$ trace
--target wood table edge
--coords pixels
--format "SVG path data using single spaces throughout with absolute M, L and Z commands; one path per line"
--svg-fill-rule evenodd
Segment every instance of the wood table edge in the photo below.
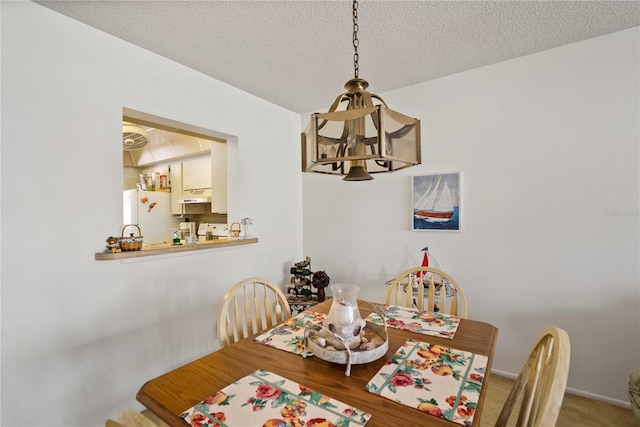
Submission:
M 483 323 L 487 324 L 492 327 L 493 331 L 490 342 L 492 344 L 489 346 L 491 353 L 487 355 L 488 359 L 482 386 L 483 391 L 480 395 L 479 402 L 478 400 L 477 405 L 480 409 L 475 411 L 473 426 L 477 425 L 480 426 L 481 417 L 484 406 L 484 402 L 488 391 L 489 375 L 491 371 L 499 333 L 499 329 L 495 326 L 486 322 L 482 322 L 478 321 L 479 323 Z
M 145 382 L 136 395 L 136 400 L 152 412 L 161 420 L 170 426 L 180 427 L 189 426 L 189 424 L 183 419 L 164 406 L 159 404 L 148 396 L 144 390 L 152 380 Z

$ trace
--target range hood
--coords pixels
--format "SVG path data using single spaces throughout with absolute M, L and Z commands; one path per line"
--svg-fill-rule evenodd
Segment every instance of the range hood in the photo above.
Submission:
M 183 190 L 182 194 L 176 202 L 184 204 L 205 203 L 211 203 L 211 191 L 210 187 L 205 189 L 201 189 Z

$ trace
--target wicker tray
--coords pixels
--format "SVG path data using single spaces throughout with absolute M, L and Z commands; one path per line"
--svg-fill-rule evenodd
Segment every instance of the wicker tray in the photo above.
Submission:
M 347 365 L 345 375 L 350 377 L 350 369 L 352 364 L 362 364 L 374 361 L 385 355 L 388 349 L 388 338 L 386 325 L 378 325 L 372 322 L 366 321 L 366 326 L 362 329 L 367 331 L 369 337 L 368 342 L 374 345 L 361 345 L 359 348 L 351 350 L 346 347 L 342 350 L 322 345 L 323 337 L 329 334 L 339 338 L 339 336 L 334 334 L 321 325 L 315 324 L 308 325 L 305 334 L 305 349 L 303 354 L 306 356 L 311 355 L 317 356 L 321 359 L 334 363 Z M 378 339 L 375 342 L 371 341 L 372 336 Z
M 121 251 L 125 252 L 128 251 L 140 251 L 142 247 L 143 240 L 143 236 L 141 235 L 141 231 L 139 226 L 135 224 L 130 224 L 128 225 L 124 225 L 121 231 L 121 236 L 119 239 L 119 244 Z M 134 236 L 134 233 L 130 233 L 128 238 L 124 236 L 125 230 L 128 227 L 136 227 L 138 231 L 138 236 Z

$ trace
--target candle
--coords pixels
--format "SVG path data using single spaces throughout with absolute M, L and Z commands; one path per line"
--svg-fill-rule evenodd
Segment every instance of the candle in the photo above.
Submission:
M 354 307 L 348 305 L 343 301 L 339 301 L 334 307 L 334 323 L 340 326 L 348 326 L 352 324 L 354 320 Z

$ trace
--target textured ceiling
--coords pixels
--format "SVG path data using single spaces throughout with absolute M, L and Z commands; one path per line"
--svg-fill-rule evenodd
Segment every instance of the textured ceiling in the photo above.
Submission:
M 298 113 L 325 111 L 337 96 L 344 91 L 343 84 L 354 76 L 352 33 L 352 1 L 166 1 L 94 1 L 36 1 L 44 6 Z M 369 1 L 362 0 L 358 6 L 359 77 L 368 80 L 372 93 L 380 93 L 633 27 L 640 25 L 640 1 Z

